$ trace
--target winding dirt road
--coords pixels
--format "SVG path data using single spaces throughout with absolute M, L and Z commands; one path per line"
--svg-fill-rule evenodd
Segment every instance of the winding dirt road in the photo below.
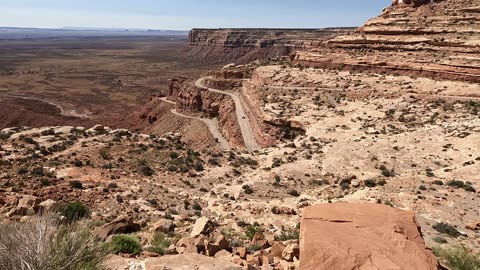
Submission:
M 231 150 L 230 144 L 228 142 L 223 136 L 220 131 L 218 124 L 218 121 L 215 119 L 202 118 L 185 115 L 177 112 L 176 109 L 172 109 L 171 112 L 176 115 L 182 117 L 190 119 L 198 120 L 204 122 L 207 126 L 211 134 L 214 138 L 220 145 L 223 150 Z M 174 105 L 176 105 L 176 103 L 167 99 L 168 98 L 164 97 L 160 99 L 167 103 Z
M 254 151 L 260 149 L 260 147 L 255 138 L 253 134 L 253 130 L 250 123 L 248 116 L 245 112 L 240 98 L 237 94 L 233 93 L 226 92 L 221 90 L 207 87 L 203 83 L 205 77 L 202 77 L 195 82 L 195 86 L 209 91 L 226 95 L 230 96 L 233 100 L 235 104 L 235 108 L 236 114 L 242 135 L 246 149 L 250 151 Z

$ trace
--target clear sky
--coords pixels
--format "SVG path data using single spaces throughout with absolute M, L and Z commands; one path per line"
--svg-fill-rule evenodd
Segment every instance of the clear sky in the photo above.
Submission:
M 0 26 L 17 27 L 82 27 L 115 28 L 170 29 L 186 30 L 196 27 L 214 28 L 221 27 L 261 27 L 284 28 L 317 28 L 331 26 L 358 26 L 368 19 L 378 15 L 382 9 L 390 4 L 391 0 L 233 0 L 0 0 Z

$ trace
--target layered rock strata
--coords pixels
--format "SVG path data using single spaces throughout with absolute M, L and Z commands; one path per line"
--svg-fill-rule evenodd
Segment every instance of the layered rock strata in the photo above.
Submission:
M 321 47 L 306 51 L 298 52 L 293 58 L 294 63 L 310 66 L 328 68 L 391 73 L 396 74 L 438 78 L 451 80 L 480 81 L 480 59 L 478 55 L 480 51 L 480 1 L 476 0 L 463 1 L 457 0 L 448 1 L 407 1 L 410 5 L 398 4 L 384 10 L 381 15 L 368 21 L 365 25 L 349 35 L 338 36 L 328 41 L 326 47 Z
M 194 29 L 189 32 L 189 42 L 186 52 L 186 58 L 204 61 L 222 63 L 230 62 L 243 63 L 248 63 L 255 60 L 264 59 L 280 56 L 288 55 L 299 49 L 308 49 L 319 46 L 322 42 L 338 35 L 349 33 L 354 28 L 327 28 L 323 29 Z

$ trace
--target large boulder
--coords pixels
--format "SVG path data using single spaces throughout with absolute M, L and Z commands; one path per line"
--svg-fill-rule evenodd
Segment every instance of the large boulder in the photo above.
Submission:
M 41 201 L 40 199 L 34 196 L 29 195 L 25 195 L 23 196 L 18 201 L 18 203 L 16 207 L 11 210 L 7 213 L 7 217 L 22 216 L 26 216 L 26 215 L 30 216 L 35 215 L 35 212 L 34 207 L 36 207 Z
M 173 222 L 172 220 L 164 219 L 160 219 L 152 225 L 151 230 L 155 232 L 168 233 L 173 232 L 176 226 Z
M 214 231 L 215 227 L 214 223 L 212 221 L 205 217 L 201 217 L 196 221 L 191 232 L 191 237 L 195 237 L 201 235 L 207 235 Z
M 356 204 L 341 203 L 312 206 L 305 209 L 301 227 L 301 239 L 300 270 L 325 269 L 412 269 L 433 270 L 439 269 L 438 261 L 431 251 L 425 246 L 414 212 L 402 210 L 379 204 Z
M 134 222 L 133 218 L 128 216 L 121 216 L 115 220 L 100 227 L 96 229 L 95 230 L 95 235 L 101 239 L 105 239 L 109 236 L 113 234 L 120 234 L 127 233 L 125 234 L 131 233 L 138 232 L 141 228 L 140 224 Z

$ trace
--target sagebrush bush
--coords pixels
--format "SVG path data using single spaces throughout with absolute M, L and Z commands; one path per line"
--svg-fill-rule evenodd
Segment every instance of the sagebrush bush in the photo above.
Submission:
M 444 261 L 447 266 L 452 270 L 476 270 L 480 269 L 480 253 L 474 253 L 470 252 L 464 247 L 460 247 L 445 249 L 436 247 L 438 248 L 434 248 L 434 252 L 440 259 Z
M 103 264 L 108 252 L 104 244 L 100 242 L 92 235 L 90 230 L 86 224 L 75 223 L 75 224 L 65 224 L 61 222 L 59 217 L 52 215 L 46 215 L 39 217 L 35 217 L 25 222 L 20 223 L 14 222 L 7 224 L 0 224 L 0 268 L 11 270 L 101 270 L 107 269 Z
M 137 254 L 141 253 L 142 250 L 141 245 L 139 241 L 136 237 L 124 234 L 119 234 L 121 235 L 117 235 L 113 236 L 112 240 L 109 245 L 112 252 L 116 253 Z
M 90 209 L 85 205 L 80 202 L 76 201 L 74 201 L 66 204 L 60 208 L 60 211 L 67 221 L 70 222 L 89 217 L 90 215 Z

